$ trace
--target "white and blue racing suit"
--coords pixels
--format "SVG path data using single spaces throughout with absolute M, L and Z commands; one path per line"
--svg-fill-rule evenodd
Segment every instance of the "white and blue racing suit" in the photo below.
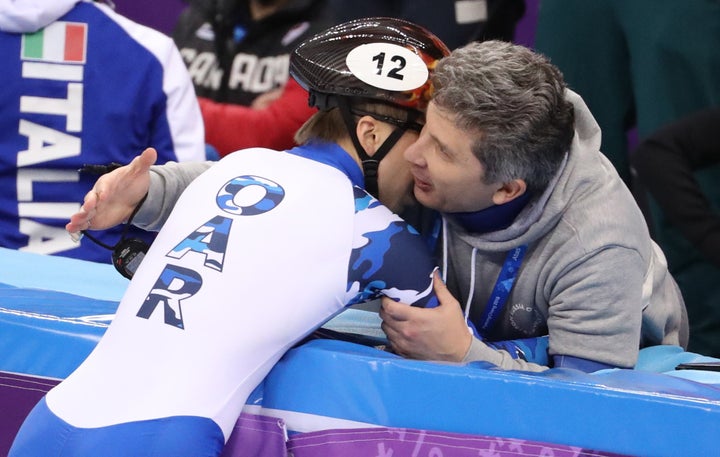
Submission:
M 220 454 L 250 393 L 288 349 L 348 305 L 385 295 L 417 306 L 436 306 L 432 277 L 435 266 L 419 233 L 362 189 L 363 178 L 358 166 L 338 145 L 316 144 L 282 152 L 257 148 L 231 153 L 193 181 L 182 195 L 136 273 L 104 337 L 77 370 L 47 394 L 26 419 L 9 455 L 18 456 L 214 456 Z

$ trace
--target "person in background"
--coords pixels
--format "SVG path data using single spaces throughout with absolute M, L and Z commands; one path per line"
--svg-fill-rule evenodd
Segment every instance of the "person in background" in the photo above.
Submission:
M 670 270 L 681 288 L 687 307 L 690 326 L 689 350 L 714 357 L 720 357 L 720 213 L 717 208 L 720 203 L 720 183 L 718 179 L 720 160 L 720 138 L 717 133 L 720 122 L 720 108 L 715 107 L 696 112 L 663 126 L 640 143 L 631 156 L 631 163 L 636 173 L 641 189 L 650 195 L 648 220 L 653 228 L 653 235 L 666 253 Z
M 566 88 L 561 72 L 544 57 L 522 46 L 496 40 L 459 47 L 437 65 L 432 80 L 435 89 L 419 139 L 404 152 L 414 177 L 414 195 L 421 204 L 442 213 L 443 230 L 437 253 L 443 264 L 443 278 L 454 298 L 439 294 L 441 306 L 431 309 L 414 309 L 383 297 L 380 314 L 383 328 L 395 352 L 410 358 L 459 362 L 484 361 L 505 369 L 542 370 L 552 367 L 568 367 L 590 372 L 606 368 L 632 368 L 636 363 L 640 347 L 659 345 L 687 346 L 688 326 L 683 298 L 666 265 L 663 253 L 650 237 L 643 215 L 631 194 L 608 159 L 600 152 L 600 129 L 580 97 Z M 524 354 L 492 347 L 490 342 L 547 337 L 549 359 L 546 365 L 527 360 Z
M 292 75 L 312 93 L 311 101 L 320 109 L 296 134 L 301 145 L 285 152 L 255 147 L 228 155 L 200 175 L 167 208 L 161 186 L 150 186 L 154 151 L 150 148 L 128 165 L 102 177 L 68 226 L 87 228 L 87 216 L 94 217 L 95 227 L 116 224 L 129 214 L 99 213 L 102 205 L 123 209 L 143 202 L 134 221 L 162 228 L 128 287 L 111 324 L 97 346 L 81 365 L 37 404 L 22 426 L 9 453 L 10 457 L 33 456 L 219 456 L 249 395 L 290 347 L 345 307 L 385 294 L 418 306 L 435 306 L 435 264 L 418 233 L 389 209 L 404 206 L 412 180 L 401 152 L 417 138 L 430 90 L 429 78 L 437 61 L 450 51 L 434 35 L 419 26 L 397 19 L 379 18 L 335 26 L 301 43 L 290 60 Z M 362 186 L 372 178 L 362 170 L 378 171 L 379 195 L 388 207 L 372 197 Z M 168 165 L 155 179 L 169 176 L 179 167 Z M 392 65 L 380 65 L 377 56 L 385 56 Z M 362 163 L 369 160 L 379 161 L 377 169 Z
M 75 0 L 39 1 L 33 0 L 0 0 L 0 53 L 5 57 L 0 80 L 0 149 L 0 246 L 43 254 L 57 255 L 107 263 L 111 252 L 87 239 L 78 244 L 68 240 L 64 227 L 68 218 L 79 209 L 84 195 L 109 164 L 127 164 L 138 150 L 153 144 L 158 153 L 158 162 L 204 160 L 203 123 L 191 81 L 177 49 L 169 37 L 119 16 L 106 4 Z M 97 235 L 109 247 L 117 242 L 122 232 L 119 227 Z M 135 229 L 125 235 L 151 239 L 151 235 Z
M 293 138 L 296 131 L 316 110 L 307 103 L 307 93 L 289 75 L 288 67 L 290 52 L 302 41 L 331 25 L 324 0 L 230 0 L 218 1 L 190 0 L 186 9 L 182 11 L 172 35 L 190 72 L 199 100 L 205 125 L 205 140 L 220 158 L 235 150 L 257 146 L 275 149 L 286 149 L 295 145 Z
M 563 73 L 571 89 L 582 96 L 601 127 L 602 137 L 601 151 L 609 158 L 627 185 L 634 191 L 630 163 L 630 145 L 634 144 L 634 132 L 640 141 L 663 125 L 698 110 L 720 104 L 720 16 L 720 2 L 704 0 L 689 0 L 681 2 L 673 0 L 539 0 L 538 20 L 534 47 L 549 58 Z
M 451 50 L 472 41 L 482 41 L 494 39 L 508 41 L 514 41 L 516 26 L 525 13 L 525 0 L 366 0 L 362 2 L 353 2 L 345 0 L 328 0 L 335 20 L 341 21 L 370 16 L 386 16 L 402 18 L 423 26 L 436 33 Z

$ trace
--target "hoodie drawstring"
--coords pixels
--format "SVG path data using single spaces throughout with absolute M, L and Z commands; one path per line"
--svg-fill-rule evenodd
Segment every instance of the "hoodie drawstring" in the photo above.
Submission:
M 465 308 L 464 313 L 465 322 L 469 329 L 470 333 L 474 333 L 471 325 L 469 321 L 469 314 L 474 293 L 475 283 L 476 262 L 477 248 L 473 247 L 471 255 L 471 259 L 470 266 L 471 270 L 470 275 L 470 286 Z M 443 260 L 442 279 L 445 284 L 447 280 L 448 260 L 448 235 L 446 219 L 443 216 L 442 221 L 443 255 Z

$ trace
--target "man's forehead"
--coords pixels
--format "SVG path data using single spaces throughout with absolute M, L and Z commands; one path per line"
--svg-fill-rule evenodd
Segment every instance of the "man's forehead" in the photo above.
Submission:
M 456 115 L 448 110 L 438 106 L 438 105 L 428 107 L 425 130 L 434 143 L 448 156 L 460 163 L 465 163 L 479 161 L 473 151 L 474 144 L 482 138 L 482 132 L 477 131 L 475 132 L 469 131 L 458 126 Z
M 426 113 L 425 122 L 432 136 L 440 143 L 452 143 L 453 139 L 458 140 L 457 136 L 460 134 L 466 136 L 455 123 L 455 116 L 450 112 L 431 102 L 429 105 Z

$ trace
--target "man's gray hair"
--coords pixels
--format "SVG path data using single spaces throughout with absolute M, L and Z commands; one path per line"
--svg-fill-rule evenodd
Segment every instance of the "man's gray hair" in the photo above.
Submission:
M 543 191 L 558 169 L 571 142 L 574 134 L 573 106 L 564 96 L 566 86 L 561 73 L 547 58 L 524 47 L 501 41 L 472 42 L 455 50 L 447 57 L 441 60 L 433 75 L 434 92 L 433 101 L 438 108 L 454 117 L 458 128 L 476 137 L 471 148 L 485 168 L 485 183 L 506 182 L 519 178 L 524 179 L 530 192 Z

